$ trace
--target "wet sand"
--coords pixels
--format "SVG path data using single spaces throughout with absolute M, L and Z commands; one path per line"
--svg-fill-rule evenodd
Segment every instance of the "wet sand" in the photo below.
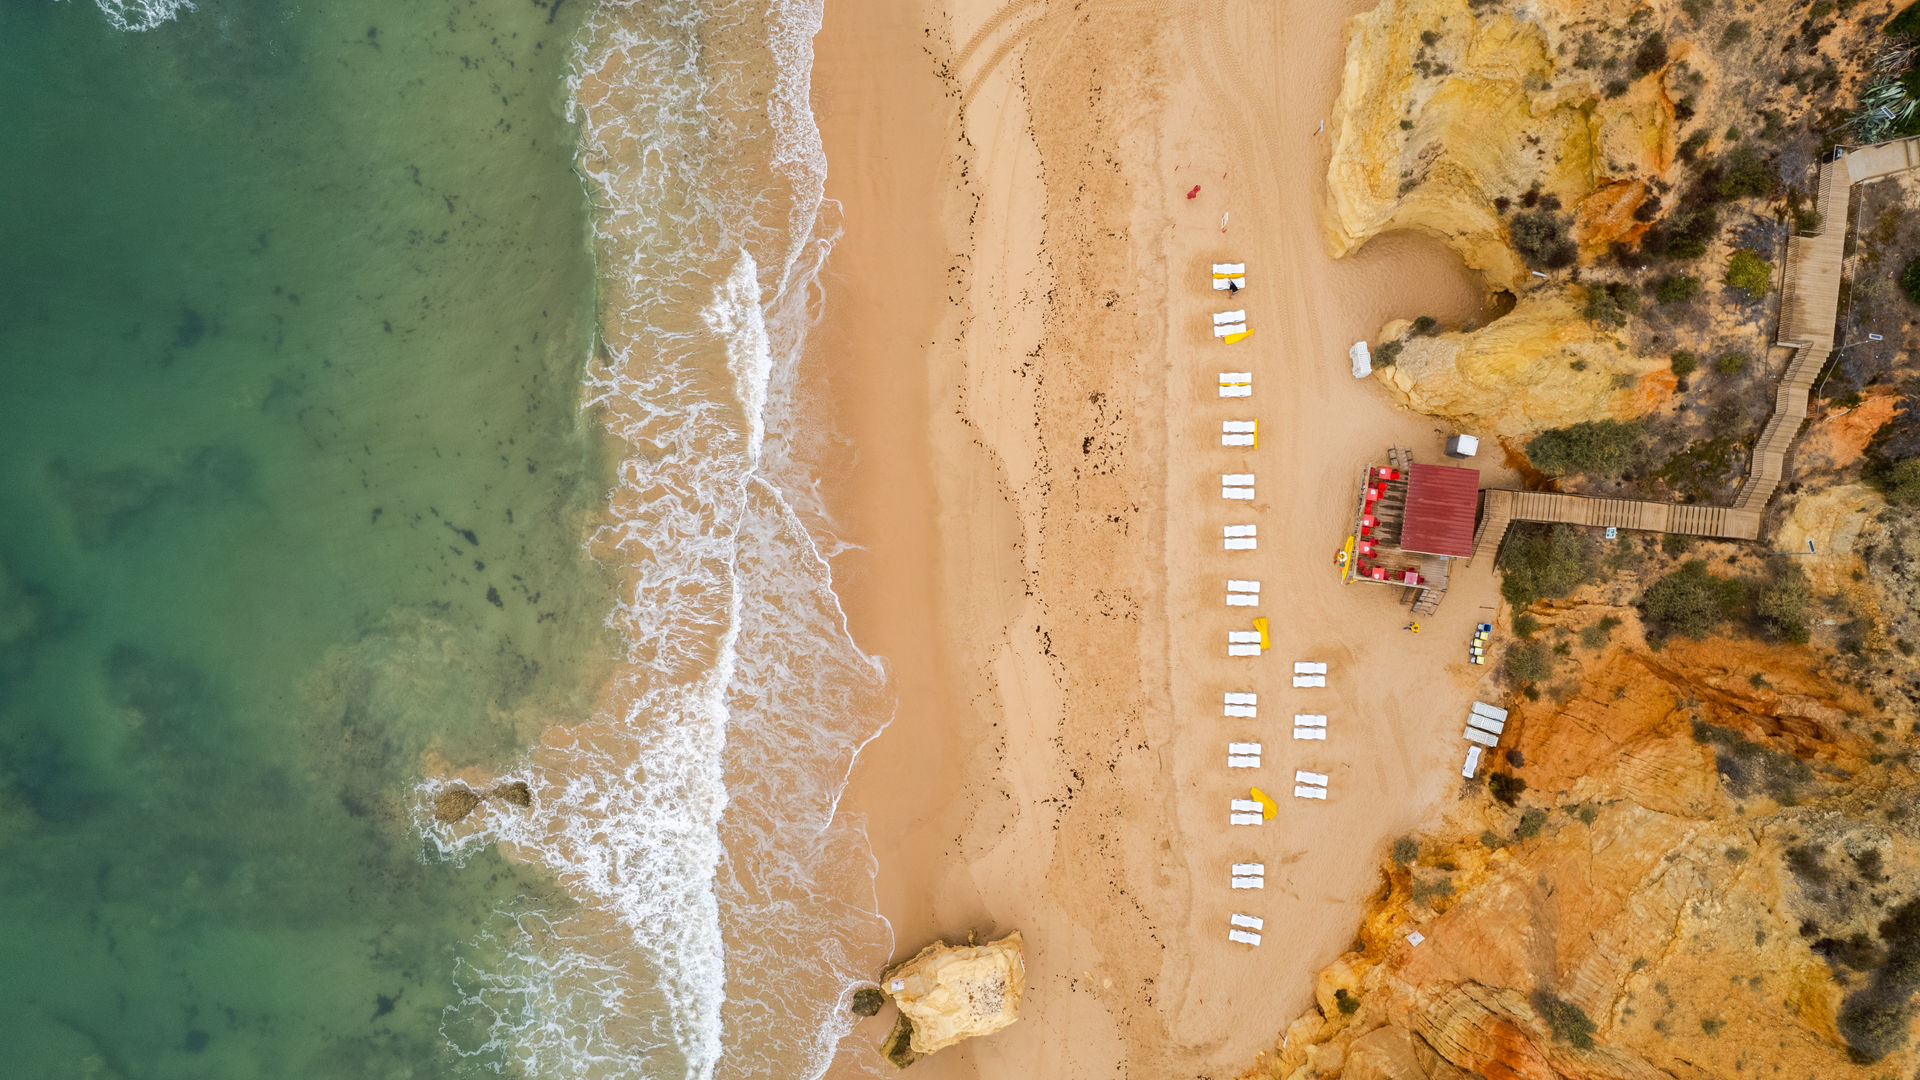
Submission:
M 1349 943 L 1387 843 L 1429 817 L 1458 787 L 1461 718 L 1480 671 L 1462 662 L 1470 629 L 1497 599 L 1487 565 L 1458 569 L 1442 611 L 1411 636 L 1398 589 L 1338 585 L 1330 559 L 1344 538 L 1360 467 L 1396 443 L 1436 462 L 1445 431 L 1347 374 L 1346 347 L 1392 317 L 1479 315 L 1482 296 L 1454 258 L 1423 238 L 1388 237 L 1335 264 L 1320 241 L 1327 136 L 1314 134 L 1337 92 L 1345 20 L 1365 4 L 1306 5 L 957 3 L 949 8 L 890 0 L 830 0 L 816 49 L 815 100 L 846 233 L 832 257 L 810 368 L 849 442 L 828 466 L 826 494 L 855 548 L 834 559 L 855 636 L 891 663 L 899 714 L 862 755 L 845 805 L 869 817 L 880 903 L 905 957 L 932 939 L 1024 932 L 1031 985 L 1019 1025 L 914 1065 L 919 1077 L 1230 1074 L 1248 1065 L 1310 1001 L 1314 973 Z M 1209 262 L 1248 262 L 1251 339 L 1226 347 L 1210 337 Z M 1281 813 L 1259 829 L 1228 828 L 1226 803 L 1252 782 L 1282 797 Z M 1273 649 L 1258 659 L 1227 659 L 1224 634 L 1257 613 L 1274 620 Z M 870 1070 L 891 1009 L 855 1030 L 834 1075 Z M 1218 446 L 1221 419 L 1258 419 L 1261 445 L 1251 452 Z M 1258 950 L 1226 942 L 1227 916 L 1239 910 L 1267 920 Z M 1295 767 L 1331 774 L 1324 804 L 1287 799 Z M 1220 472 L 1255 472 L 1259 498 L 1229 505 L 1217 493 Z M 1223 720 L 1222 690 L 1259 691 L 1259 720 Z M 1225 608 L 1226 578 L 1260 579 L 1264 608 Z M 1329 662 L 1326 690 L 1292 690 L 1293 659 Z M 1227 771 L 1228 740 L 1261 741 L 1265 768 Z M 1265 890 L 1230 892 L 1227 865 L 1265 861 Z M 1330 716 L 1325 743 L 1289 739 L 1295 710 Z M 1222 524 L 1257 523 L 1258 551 L 1223 552 Z M 1254 371 L 1252 399 L 1218 399 L 1216 374 Z

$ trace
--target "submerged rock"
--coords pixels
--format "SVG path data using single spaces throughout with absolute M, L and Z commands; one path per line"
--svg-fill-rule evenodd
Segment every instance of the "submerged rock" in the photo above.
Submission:
M 496 786 L 489 794 L 517 807 L 528 808 L 532 806 L 533 799 L 529 786 L 523 781 L 511 781 Z
M 451 786 L 440 791 L 433 799 L 434 815 L 439 822 L 450 824 L 459 822 L 477 809 L 481 802 L 480 796 L 467 787 L 461 786 Z
M 884 1004 L 885 996 L 878 988 L 869 986 L 861 988 L 854 993 L 848 1010 L 857 1016 L 870 1017 L 878 1013 Z

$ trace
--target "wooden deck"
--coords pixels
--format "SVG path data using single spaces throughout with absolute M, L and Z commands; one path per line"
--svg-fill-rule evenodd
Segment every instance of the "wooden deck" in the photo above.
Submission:
M 1795 350 L 1775 385 L 1775 406 L 1751 452 L 1748 474 L 1730 507 L 1662 503 L 1569 494 L 1492 489 L 1483 492 L 1480 524 L 1475 537 L 1473 558 L 1496 554 L 1512 521 L 1553 522 L 1750 540 L 1758 537 L 1762 513 L 1786 472 L 1789 452 L 1805 421 L 1814 384 L 1836 347 L 1834 336 L 1855 185 L 1920 166 L 1920 136 L 1850 151 L 1837 161 L 1820 165 L 1815 204 L 1821 218 L 1817 231 L 1791 236 L 1782 276 L 1782 299 L 1775 343 Z

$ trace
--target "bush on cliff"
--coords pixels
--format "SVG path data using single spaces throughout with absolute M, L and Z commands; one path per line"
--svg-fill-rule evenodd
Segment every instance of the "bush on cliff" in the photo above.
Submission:
M 1542 683 L 1551 676 L 1554 666 L 1553 652 L 1542 642 L 1526 641 L 1514 645 L 1508 651 L 1505 661 L 1505 673 L 1516 683 L 1524 685 Z
M 1868 985 L 1845 996 L 1837 1018 L 1837 1031 L 1847 1043 L 1852 1057 L 1857 1063 L 1870 1064 L 1907 1045 L 1915 1009 L 1914 994 L 1920 990 L 1920 900 L 1911 900 L 1896 907 L 1877 929 L 1886 950 L 1884 962 L 1872 973 Z
M 1703 639 L 1740 609 L 1745 599 L 1744 586 L 1737 580 L 1718 577 L 1710 572 L 1704 560 L 1690 560 L 1654 583 L 1640 600 L 1641 611 L 1648 627 L 1650 642 L 1657 643 L 1676 634 L 1696 640 Z
M 1903 292 L 1911 302 L 1920 305 L 1920 256 L 1907 263 L 1901 275 L 1900 282 Z
M 1593 1021 L 1574 1003 L 1567 1001 L 1542 988 L 1532 994 L 1530 1003 L 1558 1039 L 1582 1050 L 1592 1048 L 1594 1044 L 1592 1036 L 1597 1029 Z
M 1731 256 L 1724 280 L 1727 285 L 1742 290 L 1755 300 L 1763 297 L 1771 288 L 1771 264 L 1751 250 L 1741 249 L 1734 252 Z
M 1530 268 L 1536 270 L 1560 269 L 1573 265 L 1577 258 L 1578 246 L 1568 237 L 1566 225 L 1559 215 L 1549 210 L 1541 209 L 1514 215 L 1509 224 L 1509 241 Z
M 1909 458 L 1894 463 L 1879 472 L 1877 478 L 1889 503 L 1906 506 L 1920 505 L 1920 458 Z
M 1597 283 L 1588 287 L 1584 313 L 1586 318 L 1605 328 L 1617 329 L 1625 326 L 1629 316 L 1638 312 L 1640 307 L 1639 295 L 1631 286 L 1624 283 Z
M 1661 280 L 1655 288 L 1655 301 L 1662 305 L 1689 300 L 1698 295 L 1702 288 L 1702 282 L 1697 276 L 1682 274 L 1670 276 Z
M 1775 562 L 1774 572 L 1770 581 L 1762 587 L 1756 599 L 1756 613 L 1765 627 L 1781 640 L 1796 644 L 1806 644 L 1810 636 L 1807 613 L 1812 597 L 1809 579 L 1797 562 L 1787 559 L 1780 559 Z
M 1553 477 L 1582 473 L 1604 478 L 1620 477 L 1642 462 L 1645 451 L 1645 433 L 1639 425 L 1611 420 L 1587 421 L 1544 432 L 1528 442 L 1526 452 L 1533 465 Z
M 1547 527 L 1517 526 L 1507 542 L 1500 562 L 1502 596 L 1515 607 L 1523 608 L 1539 600 L 1565 596 L 1593 575 L 1593 555 L 1587 538 L 1573 526 L 1556 524 Z M 1514 620 L 1514 630 L 1524 638 L 1532 632 L 1520 633 L 1523 626 L 1537 627 L 1537 620 L 1522 623 L 1531 616 L 1521 615 Z

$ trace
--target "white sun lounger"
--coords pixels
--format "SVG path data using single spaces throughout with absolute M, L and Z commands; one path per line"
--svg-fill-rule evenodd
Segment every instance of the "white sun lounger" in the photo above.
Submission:
M 1252 372 L 1220 372 L 1219 377 L 1219 396 L 1224 398 L 1229 397 L 1251 397 Z
M 1476 713 L 1470 713 L 1467 720 L 1469 726 L 1486 732 L 1498 737 L 1502 733 L 1504 725 L 1500 722 L 1493 720 Z
M 1325 675 L 1327 671 L 1327 664 L 1318 662 L 1309 662 L 1295 661 L 1294 666 L 1294 674 L 1314 674 Z
M 1262 759 L 1256 755 L 1229 755 L 1227 762 L 1228 768 L 1260 768 Z
M 1224 709 L 1224 717 L 1255 718 L 1257 714 L 1255 706 L 1227 705 Z
M 1463 730 L 1463 737 L 1472 742 L 1489 747 L 1498 746 L 1498 737 L 1472 727 L 1468 727 Z
M 1295 688 L 1309 687 L 1324 687 L 1327 683 L 1324 675 L 1294 675 L 1292 683 Z
M 1257 705 L 1257 693 L 1251 692 L 1235 692 L 1229 691 L 1224 693 L 1223 698 L 1224 704 L 1241 705 Z
M 1231 866 L 1231 874 L 1238 876 L 1264 876 L 1264 863 L 1236 863 Z
M 1462 771 L 1463 778 L 1472 779 L 1475 775 L 1482 752 L 1482 747 L 1476 745 L 1469 747 Z
M 1250 537 L 1242 538 L 1224 538 L 1224 550 L 1257 550 L 1257 539 Z
M 1326 730 L 1322 728 L 1293 728 L 1293 738 L 1297 740 L 1317 740 L 1324 741 L 1326 737 Z
M 1233 334 L 1247 333 L 1247 325 L 1243 323 L 1216 324 L 1213 328 L 1213 337 L 1223 338 Z
M 1222 421 L 1222 434 L 1257 434 L 1257 421 L 1230 421 Z
M 1228 579 L 1226 584 L 1227 592 L 1240 592 L 1259 593 L 1261 585 L 1257 580 L 1245 579 Z
M 1260 813 L 1252 813 L 1241 812 L 1230 814 L 1230 825 L 1239 826 L 1258 826 L 1264 823 L 1264 816 Z
M 1223 526 L 1223 535 L 1228 538 L 1239 538 L 1243 537 L 1250 538 L 1257 536 L 1257 526 L 1253 524 L 1240 524 Z
M 1228 635 L 1229 642 L 1259 645 L 1260 634 L 1257 630 L 1229 630 Z
M 1236 889 L 1264 889 L 1264 878 L 1256 876 L 1252 877 L 1235 876 L 1231 878 L 1231 888 Z
M 1259 755 L 1261 751 L 1261 744 L 1256 742 L 1230 742 L 1228 746 L 1228 753 L 1239 755 Z
M 1257 947 L 1260 943 L 1261 939 L 1259 934 L 1237 929 L 1229 929 L 1229 941 Z
M 1213 313 L 1212 320 L 1214 325 L 1218 326 L 1245 322 L 1247 317 L 1245 309 Z
M 1508 710 L 1489 705 L 1483 702 L 1474 701 L 1471 711 L 1495 720 L 1504 722 L 1508 717 Z
M 1222 447 L 1253 447 L 1257 446 L 1255 434 L 1235 434 L 1223 433 L 1220 440 Z
M 1228 647 L 1228 657 L 1247 656 L 1259 656 L 1262 650 L 1257 643 L 1253 644 L 1230 643 Z
M 1239 913 L 1230 916 L 1230 923 L 1234 926 L 1257 931 L 1263 929 L 1263 918 Z
M 1257 813 L 1262 811 L 1263 805 L 1258 800 L 1237 798 L 1230 800 L 1230 810 L 1234 812 L 1252 812 Z
M 1327 717 L 1322 714 L 1294 714 L 1294 724 L 1298 727 L 1313 727 L 1322 728 L 1326 726 Z
M 1294 797 L 1325 800 L 1327 794 L 1327 789 L 1313 786 L 1296 786 L 1293 791 Z
M 1329 779 L 1328 775 L 1304 770 L 1296 770 L 1295 783 L 1310 784 L 1325 787 Z

